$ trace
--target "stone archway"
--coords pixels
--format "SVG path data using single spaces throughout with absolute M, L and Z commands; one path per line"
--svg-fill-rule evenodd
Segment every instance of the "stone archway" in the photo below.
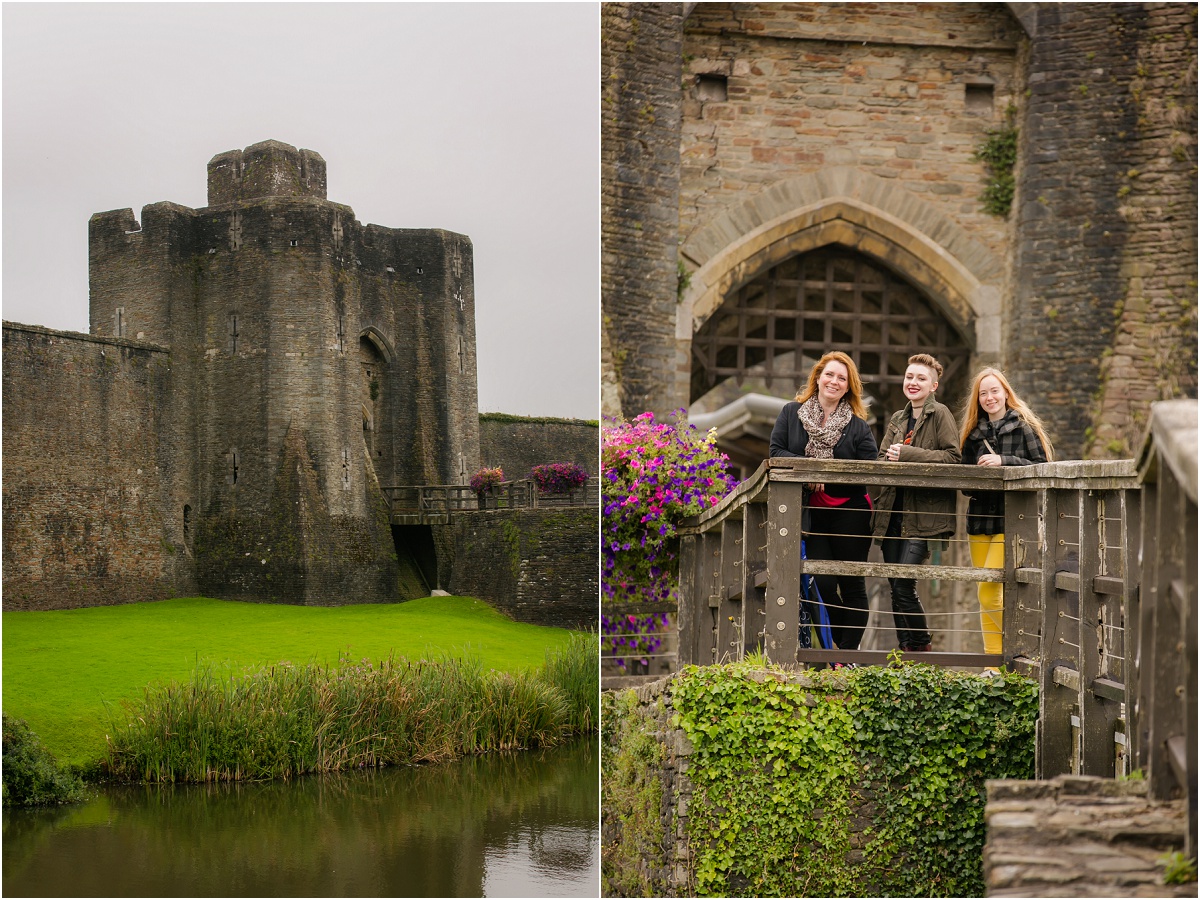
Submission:
M 883 419 L 905 403 L 900 388 L 909 355 L 919 352 L 933 353 L 945 367 L 938 396 L 957 404 L 965 387 L 972 348 L 956 326 L 931 303 L 925 293 L 872 258 L 852 248 L 834 244 L 786 258 L 733 291 L 693 335 L 690 399 L 692 403 L 727 379 L 764 381 L 768 389 L 789 394 L 805 384 L 812 362 L 829 349 L 842 349 L 855 360 L 876 415 Z
M 775 392 L 790 391 L 807 375 L 807 367 L 826 349 L 845 349 L 859 363 L 867 389 L 884 415 L 902 401 L 898 390 L 908 354 L 923 351 L 936 353 L 947 368 L 939 394 L 945 400 L 957 401 L 972 362 L 996 361 L 1000 350 L 1000 302 L 1004 271 L 1000 259 L 946 215 L 907 191 L 883 179 L 852 168 L 833 168 L 776 184 L 716 217 L 681 245 L 681 258 L 695 267 L 677 313 L 677 336 L 691 359 L 689 398 L 692 402 L 714 384 L 745 374 L 775 382 Z
M 690 270 L 690 284 L 677 309 L 676 338 L 687 341 L 735 290 L 786 259 L 832 244 L 862 252 L 922 291 L 938 311 L 962 334 L 981 361 L 998 359 L 1000 349 L 1000 311 L 1003 268 L 1001 260 L 950 218 L 905 189 L 857 169 L 842 166 L 781 182 L 727 210 L 691 235 L 679 250 Z

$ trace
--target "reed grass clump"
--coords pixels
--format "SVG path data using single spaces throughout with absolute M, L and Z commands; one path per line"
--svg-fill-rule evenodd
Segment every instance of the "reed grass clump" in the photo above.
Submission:
M 567 645 L 563 648 L 548 650 L 543 670 L 545 680 L 560 689 L 567 699 L 569 722 L 573 730 L 580 733 L 587 733 L 597 730 L 599 721 L 599 655 L 598 636 L 594 633 L 573 633 Z
M 478 659 L 445 658 L 413 661 L 393 656 L 376 663 L 343 657 L 337 666 L 278 664 L 241 673 L 219 674 L 210 665 L 198 668 L 190 682 L 150 686 L 139 701 L 124 705 L 124 721 L 114 721 L 104 761 L 111 778 L 155 782 L 281 779 L 313 772 L 452 760 L 468 754 L 552 746 L 577 733 L 596 729 L 598 696 L 598 646 L 595 637 L 573 636 L 566 649 L 548 654 L 546 664 L 536 672 L 486 672 Z M 590 678 L 591 701 L 585 696 Z

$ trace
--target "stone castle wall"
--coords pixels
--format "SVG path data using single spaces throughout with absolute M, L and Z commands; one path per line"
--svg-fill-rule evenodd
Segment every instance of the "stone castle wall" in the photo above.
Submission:
M 678 289 L 679 143 L 682 68 L 681 45 L 683 3 L 606 3 L 601 5 L 601 110 L 603 139 L 601 150 L 602 223 L 601 228 L 603 329 L 606 348 L 602 365 L 607 376 L 619 383 L 620 410 L 611 403 L 603 411 L 604 415 L 637 414 L 646 409 L 669 411 L 683 404 L 676 398 L 686 395 L 690 358 L 679 355 L 675 345 L 675 307 Z
M 103 507 L 105 491 L 126 492 L 124 447 L 116 423 L 130 433 L 129 460 L 155 487 L 138 495 L 139 586 L 115 591 L 114 599 L 150 599 L 189 590 L 221 598 L 321 604 L 399 601 L 409 548 L 394 543 L 381 485 L 460 483 L 479 465 L 479 427 L 476 382 L 472 245 L 467 237 L 438 229 L 392 229 L 358 223 L 349 207 L 327 201 L 325 164 L 318 154 L 270 140 L 216 156 L 209 165 L 209 207 L 197 210 L 166 202 L 146 206 L 138 222 L 130 208 L 98 213 L 89 221 L 90 337 L 5 325 L 5 342 L 42 340 L 37 349 L 5 356 L 6 398 L 47 395 L 57 415 L 40 421 L 36 408 L 14 406 L 3 437 L 15 461 L 51 445 L 59 467 L 50 478 L 29 467 L 5 466 L 6 527 L 68 514 L 91 489 Z M 110 382 L 87 382 L 53 365 L 61 347 L 103 347 L 107 340 L 132 361 L 150 353 L 155 362 L 152 401 L 141 396 L 149 387 L 96 393 Z M 5 605 L 23 592 L 38 596 L 61 572 L 17 563 L 5 571 Z M 97 511 L 89 510 L 69 527 L 88 529 Z M 147 454 L 171 461 L 156 468 L 142 464 Z M 77 572 L 82 564 L 67 558 L 58 569 Z M 86 439 L 98 427 L 110 445 Z M 65 361 L 85 352 L 60 350 Z
M 1016 389 L 1027 396 L 1047 422 L 1063 456 L 1128 457 L 1141 440 L 1152 401 L 1196 392 L 1196 7 L 1192 3 L 1037 4 L 1036 31 L 1029 44 L 1025 96 L 1021 105 L 1017 204 L 1014 209 L 1013 285 L 1007 318 L 1006 363 Z
M 577 420 L 550 421 L 542 419 L 521 420 L 510 416 L 492 418 L 485 414 L 480 417 L 480 459 L 483 466 L 502 466 L 506 480 L 527 479 L 533 466 L 551 463 L 572 462 L 580 466 L 593 476 L 599 475 L 599 425 Z
M 1012 95 L 1019 26 L 1001 4 L 962 3 L 806 4 L 782 9 L 772 4 L 699 3 L 685 22 L 683 52 L 692 82 L 685 90 L 681 144 L 682 169 L 680 235 L 681 244 L 725 209 L 781 181 L 832 166 L 851 166 L 888 181 L 938 209 L 1000 256 L 1008 242 L 1004 221 L 985 213 L 978 201 L 986 171 L 973 156 L 985 131 L 1003 123 Z M 727 100 L 711 100 L 701 79 L 708 74 L 727 79 Z
M 161 599 L 189 580 L 190 553 L 184 541 L 170 542 L 163 516 L 164 500 L 177 476 L 179 455 L 162 436 L 163 415 L 169 406 L 170 358 L 165 348 L 118 339 L 92 337 L 6 322 L 3 329 L 4 492 L 3 497 L 3 596 L 5 609 L 52 609 Z
M 596 507 L 482 511 L 459 517 L 449 525 L 434 528 L 441 586 L 451 593 L 481 598 L 519 622 L 584 630 L 595 629 L 598 616 L 599 578 L 598 551 L 598 511 Z
M 988 897 L 1196 897 L 1196 882 L 1166 885 L 1160 857 L 1169 852 L 1183 852 L 1187 838 L 1186 801 L 1151 801 L 1145 780 L 1122 781 L 1091 776 L 1061 776 L 1049 781 L 990 781 L 987 785 L 987 840 L 984 850 L 984 870 Z
M 216 156 L 209 164 L 209 207 L 197 211 L 166 202 L 144 208 L 140 225 L 128 209 L 96 214 L 90 222 L 91 328 L 168 344 L 172 351 L 174 388 L 182 400 L 165 412 L 173 444 L 195 448 L 185 496 L 174 497 L 174 507 L 195 510 L 198 586 L 204 593 L 221 597 L 329 604 L 388 601 L 396 598 L 397 562 L 380 485 L 460 482 L 478 463 L 478 438 L 471 242 L 464 236 L 433 229 L 392 229 L 358 223 L 351 208 L 325 200 L 325 164 L 318 154 L 269 141 Z

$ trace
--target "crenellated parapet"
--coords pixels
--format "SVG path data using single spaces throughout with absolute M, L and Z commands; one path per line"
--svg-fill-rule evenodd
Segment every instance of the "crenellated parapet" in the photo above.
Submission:
M 140 224 L 129 208 L 93 214 L 89 222 L 89 271 L 90 293 L 89 330 L 91 334 L 168 343 L 171 339 L 171 273 L 179 261 L 194 252 L 192 245 L 196 211 L 180 204 L 161 202 L 144 207 Z
M 307 197 L 324 201 L 327 195 L 326 163 L 318 153 L 269 139 L 241 150 L 231 150 L 214 156 L 208 165 L 208 203 L 210 207 L 269 197 Z

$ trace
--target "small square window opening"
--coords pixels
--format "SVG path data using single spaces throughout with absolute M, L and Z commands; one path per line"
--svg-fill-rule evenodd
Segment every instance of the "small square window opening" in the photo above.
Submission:
M 965 107 L 967 111 L 991 115 L 994 108 L 994 84 L 965 84 Z
M 726 102 L 728 97 L 727 84 L 727 76 L 719 74 L 699 74 L 696 80 L 696 98 L 705 102 Z

